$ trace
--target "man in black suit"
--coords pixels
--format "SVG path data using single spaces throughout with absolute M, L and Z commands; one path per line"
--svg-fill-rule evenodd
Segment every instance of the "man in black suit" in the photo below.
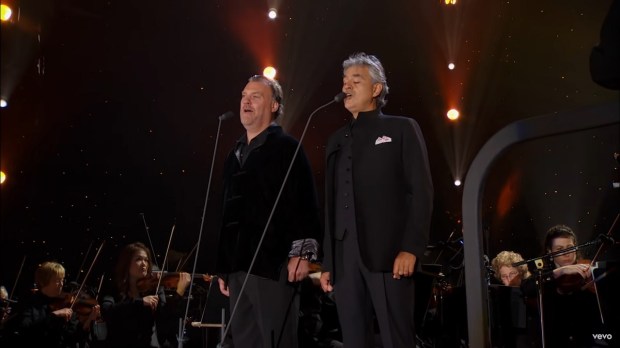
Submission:
M 418 257 L 423 253 L 427 244 L 432 208 L 433 190 L 425 143 L 418 124 L 411 118 L 384 115 L 381 111 L 388 91 L 384 69 L 376 56 L 357 53 L 343 62 L 343 92 L 347 94 L 343 104 L 353 117 L 350 123 L 337 131 L 330 137 L 326 150 L 326 229 L 324 241 L 324 271 L 321 276 L 321 286 L 326 293 L 334 290 L 345 347 L 373 347 L 373 309 L 378 322 L 383 347 L 415 347 L 414 314 L 414 283 L 412 278 Z
M 321 230 L 316 195 L 312 173 L 307 158 L 301 149 L 296 157 L 289 176 L 270 224 L 266 227 L 271 212 L 298 144 L 297 140 L 286 134 L 274 120 L 282 113 L 282 89 L 276 80 L 257 75 L 250 79 L 242 92 L 240 106 L 240 120 L 246 130 L 228 156 L 224 167 L 224 198 L 222 223 L 219 240 L 217 269 L 220 291 L 230 298 L 231 310 L 239 298 L 237 312 L 230 322 L 234 347 L 276 347 L 297 348 L 298 300 L 293 282 L 299 282 L 307 276 L 309 271 L 309 262 L 316 259 Z M 250 267 L 264 230 L 266 231 L 252 269 Z M 242 293 L 242 290 L 247 273 L 251 273 Z

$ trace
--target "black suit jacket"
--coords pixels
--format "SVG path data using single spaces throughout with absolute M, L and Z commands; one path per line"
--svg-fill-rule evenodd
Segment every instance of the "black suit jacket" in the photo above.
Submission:
M 271 126 L 266 130 L 268 134 L 265 142 L 250 153 L 242 168 L 233 150 L 226 160 L 224 171 L 224 193 L 223 216 L 219 240 L 217 272 L 222 274 L 248 270 L 250 264 L 287 171 L 298 143 L 295 139 L 283 132 L 280 126 Z M 251 273 L 259 276 L 278 280 L 282 266 L 288 261 L 288 254 L 291 249 L 293 241 L 309 238 L 321 241 L 321 232 L 316 191 L 310 166 L 304 151 L 300 149 L 289 176 Z
M 352 148 L 353 158 L 352 166 L 356 223 L 361 257 L 368 270 L 379 272 L 392 272 L 395 257 L 401 251 L 407 251 L 421 257 L 427 245 L 432 209 L 433 189 L 425 142 L 417 122 L 410 118 L 383 115 L 378 109 L 372 112 L 360 113 L 352 129 Z M 335 196 L 336 165 L 343 140 L 349 129 L 348 125 L 336 131 L 330 138 L 326 150 L 326 230 L 324 244 L 324 270 L 333 272 L 332 283 L 341 266 L 341 254 L 335 247 L 335 241 L 343 239 L 345 231 L 334 231 L 335 221 Z

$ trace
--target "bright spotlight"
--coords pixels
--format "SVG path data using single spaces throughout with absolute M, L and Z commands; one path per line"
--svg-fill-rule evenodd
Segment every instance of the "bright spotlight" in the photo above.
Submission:
M 271 78 L 269 79 L 274 79 L 276 75 L 276 70 L 274 67 L 268 66 L 263 71 L 263 75 L 266 77 Z
M 3 108 L 7 107 L 8 104 L 6 100 L 4 99 L 0 99 L 0 108 Z
M 277 13 L 276 9 L 272 8 L 271 8 L 268 13 L 268 17 L 273 20 L 274 19 L 277 17 Z
M 456 4 L 457 0 L 445 0 L 445 4 L 448 5 L 454 5 Z
M 455 68 L 455 64 L 453 63 L 449 63 L 448 66 L 449 70 L 453 70 Z
M 458 110 L 454 109 L 450 109 L 447 113 L 448 120 L 449 119 L 453 121 L 459 118 L 459 114 Z
M 4 172 L 2 171 L 0 171 L 0 184 L 4 183 L 6 178 L 6 176 Z
M 12 13 L 12 11 L 10 7 L 4 4 L 1 4 L 0 7 L 0 20 L 4 21 L 8 21 L 11 17 Z
M 460 179 L 456 179 L 454 182 L 454 185 L 458 187 L 459 186 L 461 185 L 461 181 Z

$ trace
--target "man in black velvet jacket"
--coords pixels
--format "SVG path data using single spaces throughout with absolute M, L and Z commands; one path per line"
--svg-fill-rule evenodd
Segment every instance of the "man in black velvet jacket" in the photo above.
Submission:
M 379 325 L 383 347 L 415 347 L 414 316 L 414 286 L 412 277 L 418 257 L 423 254 L 427 243 L 431 216 L 433 190 L 425 143 L 418 124 L 411 118 L 383 115 L 381 111 L 388 89 L 382 65 L 376 57 L 360 53 L 351 56 L 344 63 L 343 92 L 347 93 L 343 103 L 354 119 L 331 136 L 326 149 L 327 166 L 326 173 L 326 230 L 324 242 L 324 272 L 321 276 L 321 287 L 327 292 L 334 290 L 345 347 L 373 347 L 373 308 Z
M 293 282 L 302 281 L 308 274 L 310 261 L 316 260 L 321 233 L 315 187 L 309 163 L 302 149 L 297 155 L 270 224 L 265 227 L 298 144 L 297 140 L 284 133 L 275 120 L 282 112 L 282 90 L 277 81 L 258 75 L 250 78 L 242 93 L 240 108 L 240 120 L 246 131 L 227 158 L 224 170 L 224 194 L 223 215 L 219 241 L 217 271 L 222 276 L 218 279 L 221 292 L 230 297 L 231 310 L 239 298 L 237 311 L 230 323 L 235 347 L 297 347 L 298 300 Z M 249 269 L 264 230 L 265 236 L 252 269 Z M 241 287 L 249 270 L 250 275 L 244 291 L 240 293 Z

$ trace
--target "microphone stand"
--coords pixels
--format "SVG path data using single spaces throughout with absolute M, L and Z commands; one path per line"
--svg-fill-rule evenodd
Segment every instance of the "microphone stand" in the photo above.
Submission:
M 320 110 L 336 102 L 340 102 L 345 98 L 346 94 L 342 92 L 335 96 L 332 100 L 327 103 L 322 105 L 316 109 L 310 114 L 291 160 L 290 164 L 286 173 L 279 191 L 277 195 L 268 218 L 249 267 L 241 287 L 239 294 L 231 312 L 228 324 L 221 338 L 220 347 L 223 343 L 224 339 L 230 328 L 230 324 L 235 316 L 238 305 L 247 283 L 247 281 L 255 263 L 259 251 L 262 245 L 265 236 L 274 214 L 282 193 L 291 171 L 305 135 L 313 116 Z
M 216 153 L 218 145 L 221 125 L 222 121 L 232 118 L 235 113 L 228 111 L 218 117 L 218 125 L 213 153 L 206 194 L 203 209 L 199 234 L 197 243 L 191 277 L 192 281 L 190 283 L 184 317 L 179 323 L 179 330 L 177 338 L 178 342 L 178 348 L 183 348 L 184 328 L 184 324 L 187 319 L 193 285 L 193 280 L 196 272 L 196 268 L 200 247 L 201 238 L 202 236 L 206 211 L 212 178 Z

